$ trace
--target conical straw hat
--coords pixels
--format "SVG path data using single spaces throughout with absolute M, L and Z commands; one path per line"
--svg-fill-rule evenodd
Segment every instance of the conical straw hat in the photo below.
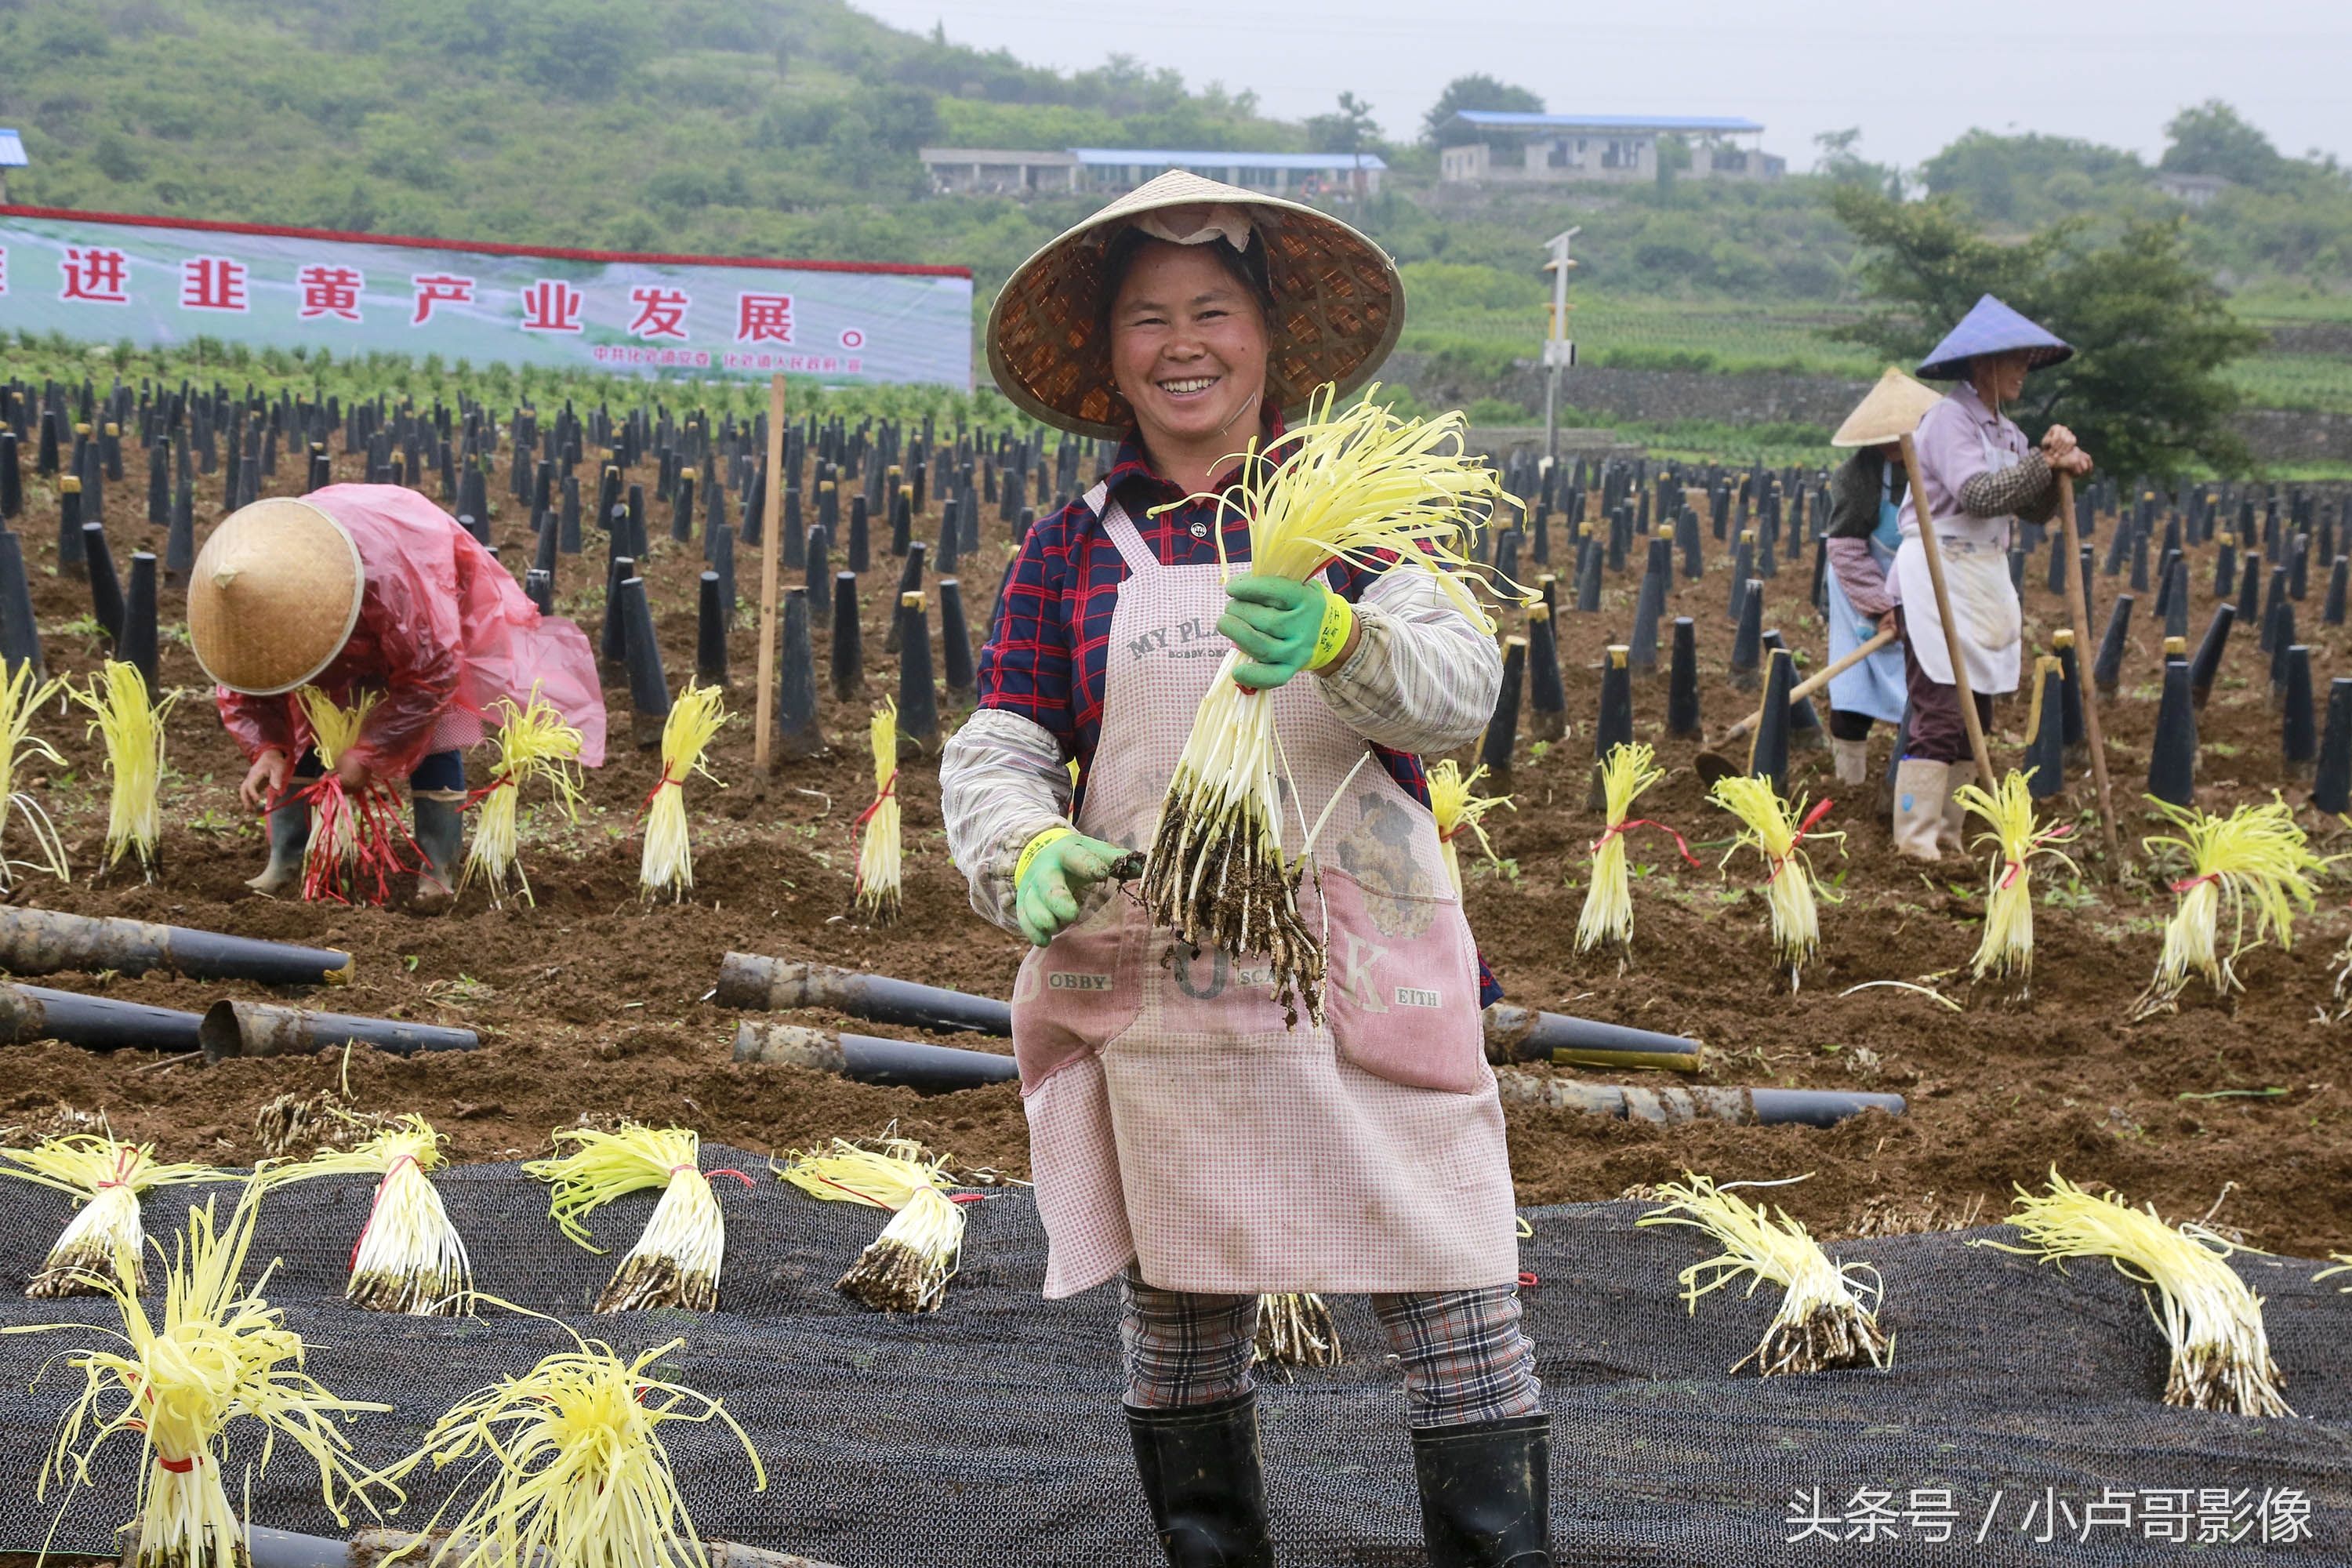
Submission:
M 1051 426 L 1089 437 L 1117 440 L 1127 434 L 1134 416 L 1111 378 L 1108 345 L 1101 342 L 1103 266 L 1108 245 L 1139 215 L 1171 207 L 1212 205 L 1244 208 L 1253 226 L 1253 245 L 1263 245 L 1275 310 L 1270 321 L 1266 397 L 1288 417 L 1296 417 L 1322 384 L 1334 383 L 1343 396 L 1367 382 L 1396 343 L 1402 326 L 1403 289 L 1393 262 L 1377 244 L 1337 218 L 1299 204 L 1174 170 L 1124 195 L 1044 247 L 1012 275 L 992 307 L 987 332 L 988 358 L 998 387 L 1015 405 Z
M 1834 447 L 1862 447 L 1891 442 L 1914 432 L 1927 411 L 1941 400 L 1941 395 L 1891 365 L 1862 402 L 1846 417 L 1830 442 Z
M 1927 379 L 1958 380 L 1969 377 L 1969 362 L 1977 357 L 2021 350 L 2029 353 L 2029 368 L 2040 369 L 2072 358 L 2074 350 L 2063 340 L 1990 294 L 1985 294 L 1916 369 L 1916 374 Z
M 316 677 L 341 651 L 357 621 L 365 578 L 353 540 L 325 511 L 303 500 L 273 497 L 245 507 L 218 525 L 195 561 L 188 590 L 187 615 L 193 651 L 206 674 L 221 685 L 249 695 L 271 695 L 293 689 Z

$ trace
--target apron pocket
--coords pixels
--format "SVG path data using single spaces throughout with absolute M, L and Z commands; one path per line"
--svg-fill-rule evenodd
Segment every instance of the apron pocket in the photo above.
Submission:
M 1322 884 L 1328 917 L 1324 1011 L 1340 1058 L 1366 1072 L 1403 1087 L 1464 1094 L 1477 1092 L 1493 1081 L 1485 1056 L 1475 952 L 1467 923 L 1457 901 L 1436 898 L 1401 899 L 1370 891 L 1346 872 L 1326 867 Z
M 1114 902 L 1089 921 L 1068 929 L 1045 948 L 1032 948 L 1021 963 L 1011 1006 L 1013 1039 L 1024 1099 L 1062 1068 L 1097 1051 L 1133 1024 L 1141 1006 L 1141 988 L 1137 970 L 1138 943 L 1124 915 L 1129 904 Z

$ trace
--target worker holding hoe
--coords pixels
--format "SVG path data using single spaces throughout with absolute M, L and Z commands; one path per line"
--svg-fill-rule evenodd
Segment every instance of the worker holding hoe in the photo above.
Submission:
M 1053 426 L 1122 443 L 1117 464 L 1089 493 L 1031 531 L 1009 577 L 982 663 L 980 709 L 947 748 L 940 778 L 950 847 L 981 913 L 1033 942 L 1014 991 L 1013 1023 L 1052 1299 L 1120 1281 L 1128 1416 L 1145 1500 L 1171 1564 L 1255 1568 L 1274 1562 L 1250 1367 L 1261 1293 L 1366 1293 L 1402 1364 L 1429 1561 L 1442 1568 L 1549 1568 L 1549 1426 L 1519 1309 L 1512 1185 L 1495 1080 L 1483 1058 L 1479 966 L 1429 813 L 1418 754 L 1463 745 L 1483 728 L 1501 682 L 1496 643 L 1424 571 L 1333 572 L 1338 588 L 1224 571 L 1250 558 L 1249 520 L 1207 498 L 1235 484 L 1234 453 L 1276 434 L 1327 382 L 1346 392 L 1365 383 L 1399 336 L 1404 291 L 1389 257 L 1353 229 L 1311 208 L 1177 172 L 1118 200 L 1030 258 L 1000 294 L 987 333 L 995 380 L 1017 405 Z M 1328 931 L 1327 1022 L 1287 1022 L 1264 957 L 1181 946 L 1112 881 L 1114 862 L 1149 844 L 1201 699 L 1230 648 L 1240 683 L 1265 693 L 1306 822 L 1331 808 L 1316 854 Z
M 1854 653 L 1880 633 L 1900 634 L 1896 591 L 1890 580 L 1901 542 L 1900 505 L 1907 491 L 1898 443 L 1939 400 L 1934 391 L 1891 367 L 1841 426 L 1830 444 L 1853 452 L 1831 477 L 1827 545 L 1828 653 L 1832 665 Z M 1835 777 L 1847 789 L 1860 788 L 1869 779 L 1868 738 L 1874 722 L 1901 725 L 1906 700 L 1905 656 L 1899 645 L 1890 644 L 1872 652 L 1830 680 L 1830 730 Z
M 239 791 L 248 807 L 268 807 L 269 862 L 247 886 L 278 896 L 299 882 L 312 813 L 298 784 L 323 773 L 297 691 L 312 685 L 346 709 L 373 694 L 358 738 L 335 759 L 336 774 L 353 797 L 401 777 L 409 781 L 415 845 L 422 857 L 415 908 L 436 913 L 454 899 L 467 792 L 463 751 L 499 725 L 502 700 L 527 707 L 535 690 L 583 734 L 582 763 L 602 763 L 606 712 L 586 637 L 570 620 L 544 618 L 495 558 L 447 513 L 404 487 L 346 484 L 249 504 L 219 524 L 197 558 L 188 590 L 188 624 L 195 658 L 216 683 L 220 718 L 252 763 Z
M 1893 581 L 1900 608 L 1910 720 L 1909 742 L 1896 773 L 1894 837 L 1901 854 L 1929 862 L 1961 846 L 1962 808 L 1953 794 L 1974 769 L 1952 664 L 1918 527 L 1916 506 L 1929 505 L 1958 642 L 1980 725 L 1990 728 L 1991 697 L 2014 691 L 2020 684 L 2021 608 L 2007 563 L 2013 527 L 2020 520 L 2044 523 L 2056 513 L 2059 475 L 2084 476 L 2093 463 L 2065 426 L 2052 425 L 2036 448 L 2002 410 L 2021 396 L 2029 372 L 2071 358 L 2072 347 L 1990 295 L 1986 294 L 1917 369 L 1919 377 L 1959 383 L 1920 418 L 1915 438 L 1921 494 L 1904 497 Z

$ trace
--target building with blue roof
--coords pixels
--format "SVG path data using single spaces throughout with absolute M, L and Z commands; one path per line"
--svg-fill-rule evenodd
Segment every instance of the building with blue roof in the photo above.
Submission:
M 1660 142 L 1677 137 L 1691 153 L 1687 178 L 1773 180 L 1786 173 L 1786 160 L 1760 150 L 1761 123 L 1738 117 L 1574 114 L 1461 110 L 1447 123 L 1440 155 L 1441 180 L 1449 183 L 1475 184 L 1593 182 L 1633 183 L 1656 179 Z
M 6 169 L 28 166 L 28 160 L 19 132 L 14 128 L 0 127 L 0 204 L 7 201 L 6 182 Z
M 1181 169 L 1240 187 L 1293 197 L 1377 193 L 1387 165 L 1377 154 L 1320 153 L 1100 148 L 1073 148 L 1055 151 L 927 147 L 919 151 L 936 194 L 1026 195 L 1050 194 L 1115 195 L 1129 191 L 1171 170 Z

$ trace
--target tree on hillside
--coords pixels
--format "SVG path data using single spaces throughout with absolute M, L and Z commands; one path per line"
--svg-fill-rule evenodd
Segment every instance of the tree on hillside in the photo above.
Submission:
M 2251 458 L 2228 422 L 2240 399 L 2220 373 L 2228 363 L 2262 347 L 2263 335 L 2231 317 L 2220 289 L 2189 261 L 2182 217 L 2126 220 L 2111 238 L 2098 239 L 2078 220 L 2062 220 L 2013 245 L 1987 238 L 1948 197 L 1904 205 L 1861 185 L 1845 184 L 1832 192 L 1832 208 L 1865 250 L 1859 281 L 1879 309 L 1837 335 L 1914 363 L 1986 292 L 1993 293 L 2075 346 L 2072 361 L 2032 375 L 2016 416 L 2031 436 L 2053 419 L 2072 426 L 2107 472 L 2126 479 L 2169 475 L 2194 460 L 2230 473 L 2245 469 Z
M 2159 163 L 2163 169 L 2176 173 L 2219 176 L 2255 189 L 2273 189 L 2290 174 L 2293 161 L 2282 155 L 2265 134 L 2242 118 L 2232 107 L 2218 99 L 2182 110 L 2167 124 L 2168 145 Z
M 1370 105 L 1357 98 L 1351 91 L 1341 91 L 1335 111 L 1308 118 L 1306 127 L 1311 152 L 1353 154 L 1375 149 L 1378 142 L 1378 126 Z
M 2101 197 L 2145 186 L 2147 170 L 2135 153 L 2077 139 L 2035 133 L 2005 136 L 1973 128 L 1921 164 L 1920 172 L 1929 195 L 1957 196 L 1985 220 L 2002 225 L 2026 226 L 2089 207 Z
M 1451 80 L 1424 117 L 1423 142 L 1432 147 L 1444 146 L 1465 139 L 1466 133 L 1450 124 L 1455 113 L 1464 110 L 1539 113 L 1545 110 L 1544 100 L 1531 90 L 1507 84 L 1486 73 L 1475 73 Z

